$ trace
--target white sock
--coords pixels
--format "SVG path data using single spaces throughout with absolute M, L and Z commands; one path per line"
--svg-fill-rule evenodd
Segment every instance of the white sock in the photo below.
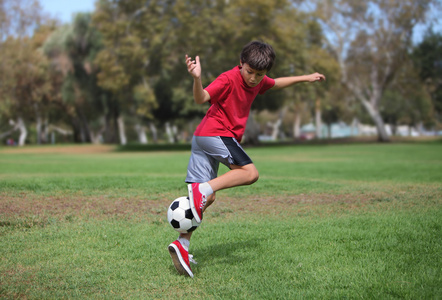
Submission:
M 186 251 L 188 251 L 189 245 L 190 245 L 190 241 L 182 237 L 179 237 L 178 240 Z
M 204 194 L 204 195 L 208 196 L 212 194 L 213 194 L 213 190 L 208 182 L 204 182 L 206 183 L 203 183 L 199 185 L 199 189 L 200 193 Z

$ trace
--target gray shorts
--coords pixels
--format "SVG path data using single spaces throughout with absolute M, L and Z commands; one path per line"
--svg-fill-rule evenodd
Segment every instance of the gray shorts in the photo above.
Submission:
M 231 165 L 235 165 L 242 166 L 253 163 L 235 138 L 215 136 L 211 137 L 193 136 L 192 142 L 191 155 L 189 161 L 187 172 L 186 183 L 193 183 L 195 182 L 200 183 L 206 182 L 217 177 L 220 162 L 230 168 Z

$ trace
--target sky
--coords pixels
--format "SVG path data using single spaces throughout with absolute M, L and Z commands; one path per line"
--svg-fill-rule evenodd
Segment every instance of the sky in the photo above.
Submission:
M 64 23 L 68 23 L 72 21 L 73 14 L 80 12 L 92 12 L 95 7 L 95 0 L 40 0 L 40 4 L 42 5 L 44 11 L 49 14 L 53 17 L 57 17 L 59 19 Z M 414 30 L 413 43 L 419 43 L 422 39 L 425 32 L 425 26 L 419 26 Z M 440 18 L 435 27 L 435 31 L 442 31 L 442 22 Z
M 92 12 L 95 7 L 95 0 L 39 0 L 44 12 L 49 13 L 51 17 L 56 17 L 64 23 L 68 23 L 72 21 L 73 14 L 80 12 Z

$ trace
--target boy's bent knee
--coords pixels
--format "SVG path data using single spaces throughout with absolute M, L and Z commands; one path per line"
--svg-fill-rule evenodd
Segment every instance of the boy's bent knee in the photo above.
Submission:
M 250 169 L 248 173 L 249 173 L 249 184 L 252 184 L 256 182 L 259 178 L 259 174 L 257 168 L 253 166 L 254 167 Z
M 244 184 L 250 185 L 256 182 L 259 178 L 259 173 L 254 164 L 250 164 L 240 167 L 247 172 L 247 176 L 246 183 Z

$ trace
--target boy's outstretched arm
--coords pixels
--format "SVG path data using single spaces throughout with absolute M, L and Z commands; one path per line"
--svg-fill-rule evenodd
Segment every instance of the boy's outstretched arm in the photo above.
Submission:
M 308 82 L 325 81 L 325 78 L 326 79 L 324 75 L 319 73 L 313 73 L 313 74 L 298 76 L 283 77 L 277 78 L 275 80 L 275 84 L 273 88 L 271 89 L 280 89 L 288 87 L 297 83 L 304 82 Z
M 210 100 L 210 96 L 208 92 L 203 89 L 201 79 L 201 68 L 199 56 L 196 56 L 194 61 L 186 53 L 186 61 L 188 72 L 191 74 L 194 79 L 193 90 L 194 99 L 197 104 L 202 104 Z

